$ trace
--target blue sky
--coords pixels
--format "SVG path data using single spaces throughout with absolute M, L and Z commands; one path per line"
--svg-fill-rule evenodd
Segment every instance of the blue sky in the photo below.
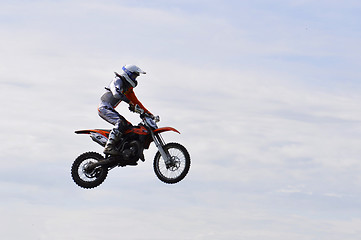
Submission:
M 361 222 L 360 161 L 361 128 L 360 97 L 360 40 L 361 4 L 357 1 L 168 1 L 0 1 L 0 100 L 2 104 L 0 157 L 2 161 L 0 172 L 0 231 L 6 239 L 171 239 L 331 239 L 359 239 Z M 188 148 L 192 159 L 190 174 L 179 184 L 169 186 L 160 182 L 153 173 L 152 160 L 156 151 L 154 146 L 145 152 L 146 162 L 136 167 L 114 169 L 100 187 L 89 191 L 81 189 L 72 182 L 69 171 L 72 161 L 83 152 L 103 150 L 86 136 L 76 136 L 73 131 L 86 128 L 108 128 L 112 127 L 98 117 L 96 109 L 105 86 L 126 63 L 137 64 L 148 73 L 139 79 L 136 94 L 148 109 L 161 116 L 160 126 L 172 126 L 181 131 L 181 135 L 165 133 L 166 141 L 180 142 Z M 123 105 L 117 109 L 135 124 L 140 120 Z

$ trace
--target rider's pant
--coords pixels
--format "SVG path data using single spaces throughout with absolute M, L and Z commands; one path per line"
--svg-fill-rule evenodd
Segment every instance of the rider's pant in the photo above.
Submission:
M 113 108 L 105 106 L 102 106 L 98 108 L 98 115 L 106 121 L 115 126 L 115 128 L 119 130 L 121 132 L 123 132 L 131 126 L 131 124 L 122 116 Z

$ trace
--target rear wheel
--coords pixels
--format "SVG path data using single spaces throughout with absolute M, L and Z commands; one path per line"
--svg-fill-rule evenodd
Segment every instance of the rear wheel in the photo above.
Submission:
M 190 156 L 188 152 L 185 147 L 180 144 L 176 143 L 169 143 L 162 147 L 165 152 L 169 153 L 170 157 L 170 161 L 165 161 L 161 155 L 159 151 L 156 153 L 153 164 L 154 170 L 157 177 L 162 181 L 169 184 L 173 184 L 178 182 L 182 180 L 187 174 L 190 168 Z
M 74 162 L 71 169 L 72 178 L 77 185 L 83 188 L 88 188 L 86 189 L 94 188 L 100 185 L 106 178 L 108 173 L 108 169 L 100 166 L 96 167 L 91 167 L 91 165 L 99 161 L 104 160 L 103 156 L 98 153 L 92 152 L 88 152 L 80 155 Z

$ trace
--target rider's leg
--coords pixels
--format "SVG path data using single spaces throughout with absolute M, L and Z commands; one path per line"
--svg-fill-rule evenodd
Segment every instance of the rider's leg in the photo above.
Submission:
M 122 137 L 124 133 L 128 126 L 127 122 L 124 117 L 121 116 L 121 117 L 117 123 L 116 122 L 115 128 L 113 128 L 109 135 L 109 137 L 104 149 L 104 153 L 107 154 L 112 155 L 116 155 L 120 153 L 115 148 L 117 144 Z
M 105 147 L 104 152 L 106 154 L 114 155 L 118 154 L 118 153 L 115 148 L 116 145 L 121 138 L 124 131 L 128 128 L 129 122 L 122 116 L 112 108 L 106 107 L 102 107 L 98 109 L 99 113 L 99 116 L 103 118 L 103 119 L 112 124 L 116 127 L 110 132 L 108 140 Z
M 108 140 L 105 146 L 104 151 L 105 154 L 114 155 L 118 154 L 118 152 L 115 147 L 118 142 L 121 138 L 122 134 L 123 133 L 116 128 L 113 128 L 110 133 L 108 139 Z

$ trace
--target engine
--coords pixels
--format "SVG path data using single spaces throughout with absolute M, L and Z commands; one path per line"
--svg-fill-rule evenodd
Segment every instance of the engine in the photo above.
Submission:
M 124 149 L 121 154 L 124 160 L 129 161 L 137 161 L 139 158 L 140 150 L 140 148 L 141 150 L 139 141 L 134 140 L 129 143 L 125 143 L 125 145 Z

